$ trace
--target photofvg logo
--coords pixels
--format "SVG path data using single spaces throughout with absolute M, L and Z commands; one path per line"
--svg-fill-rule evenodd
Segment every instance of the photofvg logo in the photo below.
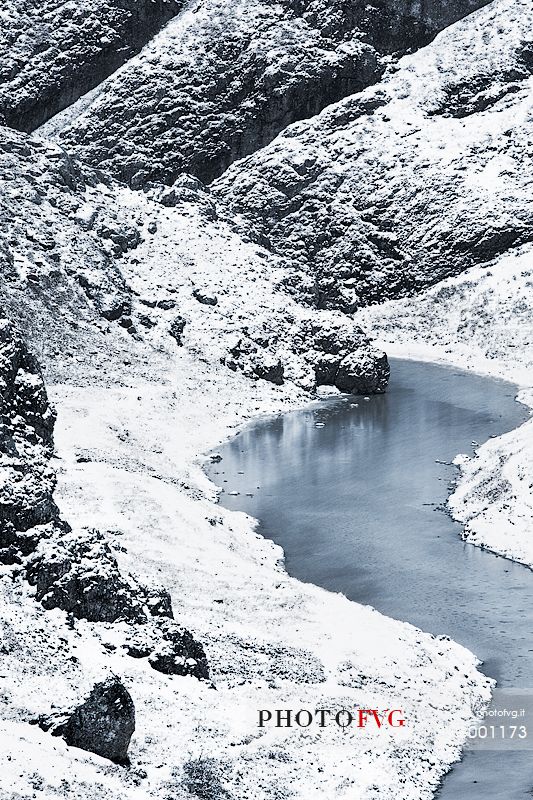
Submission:
M 495 689 L 492 700 L 483 718 L 474 724 L 470 729 L 466 748 L 474 750 L 533 750 L 533 689 Z
M 306 709 L 263 709 L 258 711 L 258 728 L 308 728 L 313 727 L 322 728 L 335 726 L 345 732 L 350 729 L 357 730 L 373 730 L 405 728 L 406 722 L 403 710 L 399 709 L 349 709 L 343 708 L 339 710 L 321 708 L 312 710 Z

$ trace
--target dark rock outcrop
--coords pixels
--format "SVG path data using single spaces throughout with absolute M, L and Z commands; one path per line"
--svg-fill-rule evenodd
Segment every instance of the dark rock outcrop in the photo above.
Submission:
M 193 290 L 193 295 L 196 300 L 203 305 L 214 306 L 218 304 L 218 299 L 215 295 L 210 295 L 200 289 L 197 288 Z
M 96 622 L 113 622 L 120 620 L 139 622 L 145 620 L 143 605 L 134 588 L 121 574 L 116 560 L 102 534 L 95 530 L 84 534 L 68 534 L 51 538 L 41 543 L 35 553 L 28 562 L 27 573 L 29 581 L 36 586 L 36 596 L 46 609 L 59 608 L 81 618 Z
M 0 31 L 0 116 L 8 126 L 25 131 L 31 131 L 97 85 L 140 50 L 152 36 L 183 8 L 183 0 L 86 0 L 82 2 L 64 3 L 57 0 L 5 0 L 2 6 L 2 23 Z
M 190 631 L 180 626 L 172 620 L 161 619 L 157 621 L 138 626 L 125 642 L 126 652 L 131 656 L 137 658 L 147 657 L 152 668 L 167 675 L 193 676 L 199 679 L 207 679 L 209 675 L 208 663 L 204 648 L 193 636 Z
M 282 385 L 284 382 L 284 366 L 280 360 L 275 360 L 270 363 L 264 361 L 254 364 L 253 369 L 258 378 L 262 379 L 277 385 Z
M 384 353 L 380 354 L 374 351 L 370 355 L 368 339 L 356 326 L 329 325 L 310 321 L 302 330 L 301 348 L 306 348 L 307 358 L 314 368 L 317 386 L 334 386 L 343 392 L 355 394 L 380 393 L 385 391 L 390 373 L 390 369 L 387 357 Z
M 40 536 L 49 534 L 53 527 L 60 524 L 58 510 L 52 496 L 55 485 L 55 476 L 48 463 L 54 449 L 52 437 L 55 414 L 49 403 L 39 367 L 14 327 L 0 312 L 0 450 L 3 466 L 0 482 L 0 562 L 13 563 L 33 550 Z
M 180 314 L 174 318 L 169 328 L 169 332 L 179 346 L 183 345 L 182 339 L 182 335 L 185 329 L 186 321 Z
M 112 676 L 94 686 L 85 700 L 73 710 L 41 718 L 37 721 L 41 728 L 55 736 L 62 736 L 67 744 L 91 752 L 120 764 L 128 764 L 128 748 L 135 729 L 135 708 L 131 696 L 118 677 Z

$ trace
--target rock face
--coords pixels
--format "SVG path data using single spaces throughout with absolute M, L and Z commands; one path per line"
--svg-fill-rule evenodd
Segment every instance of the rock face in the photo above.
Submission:
M 446 30 L 430 46 L 404 59 L 386 81 L 327 109 L 315 119 L 292 126 L 259 153 L 232 166 L 210 189 L 247 222 L 247 229 L 307 277 L 299 290 L 320 308 L 338 308 L 351 312 L 361 306 L 412 293 L 533 239 L 533 213 L 530 202 L 532 165 L 530 127 L 533 114 L 530 85 L 533 68 L 533 13 L 530 2 L 499 0 Z M 317 290 L 315 295 L 308 293 L 309 284 Z
M 55 736 L 62 736 L 68 745 L 86 750 L 120 764 L 128 763 L 128 748 L 135 729 L 135 710 L 132 698 L 118 677 L 112 676 L 95 685 L 88 696 L 81 704 L 71 711 L 40 720 L 39 724 L 44 730 L 48 730 Z
M 11 563 L 32 550 L 38 536 L 32 529 L 38 525 L 42 531 L 47 525 L 49 530 L 58 523 L 58 510 L 52 498 L 55 482 L 55 476 L 48 463 L 53 451 L 52 433 L 55 416 L 48 400 L 39 367 L 11 323 L 4 316 L 0 316 L 0 451 L 2 458 L 2 468 L 0 482 L 0 561 Z
M 380 78 L 391 53 L 427 43 L 440 29 L 485 4 L 488 0 L 435 0 L 418 4 L 408 0 L 385 0 L 376 4 L 360 0 L 287 0 L 274 4 L 255 0 L 208 0 L 191 6 L 168 25 L 143 52 L 102 86 L 95 97 L 45 128 L 89 164 L 97 165 L 138 187 L 150 179 L 170 183 L 182 172 L 190 173 L 208 182 L 221 174 L 233 161 L 256 151 L 294 121 L 315 115 L 329 104 L 359 91 Z
M 343 392 L 355 394 L 380 393 L 385 391 L 390 374 L 390 368 L 385 354 L 370 361 L 358 329 L 318 326 L 311 323 L 305 330 L 305 340 L 308 344 L 309 354 L 313 359 L 317 386 L 334 386 Z
M 89 0 L 64 3 L 59 0 L 7 0 L 2 5 L 2 20 L 0 32 L 0 117 L 8 126 L 25 131 L 32 130 L 97 85 L 142 48 L 151 37 L 183 7 L 183 0 Z

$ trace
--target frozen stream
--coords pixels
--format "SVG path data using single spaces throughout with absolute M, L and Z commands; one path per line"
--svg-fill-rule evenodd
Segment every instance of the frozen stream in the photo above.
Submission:
M 391 359 L 392 375 L 388 394 L 369 398 L 341 398 L 321 402 L 303 410 L 251 424 L 220 450 L 224 460 L 208 469 L 213 481 L 225 489 L 220 502 L 227 508 L 245 511 L 260 520 L 260 532 L 284 547 L 287 572 L 298 578 L 344 594 L 353 600 L 371 605 L 388 616 L 404 620 L 435 634 L 445 634 L 469 648 L 484 662 L 482 669 L 503 687 L 533 687 L 533 571 L 462 542 L 459 528 L 442 509 L 456 468 L 444 465 L 460 453 L 472 453 L 472 445 L 520 425 L 528 411 L 514 401 L 516 389 L 510 384 L 427 363 Z M 516 800 L 530 798 L 533 787 L 533 755 L 532 751 L 471 752 L 451 771 L 438 795 L 442 800 Z

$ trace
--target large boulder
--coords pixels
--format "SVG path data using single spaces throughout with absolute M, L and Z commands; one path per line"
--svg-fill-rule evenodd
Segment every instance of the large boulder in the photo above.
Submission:
M 390 374 L 390 368 L 386 354 L 371 347 L 368 339 L 360 329 L 352 324 L 340 325 L 324 321 L 321 325 L 310 319 L 303 328 L 302 348 L 306 348 L 307 358 L 312 363 L 315 373 L 317 386 L 333 386 L 344 392 L 355 394 L 380 393 L 385 392 Z
M 39 724 L 42 729 L 50 732 L 55 736 L 62 736 L 68 745 L 86 750 L 120 764 L 128 763 L 128 747 L 135 728 L 135 708 L 131 696 L 118 677 L 111 676 L 102 682 L 96 684 L 82 703 L 73 709 L 63 713 L 39 719 Z

